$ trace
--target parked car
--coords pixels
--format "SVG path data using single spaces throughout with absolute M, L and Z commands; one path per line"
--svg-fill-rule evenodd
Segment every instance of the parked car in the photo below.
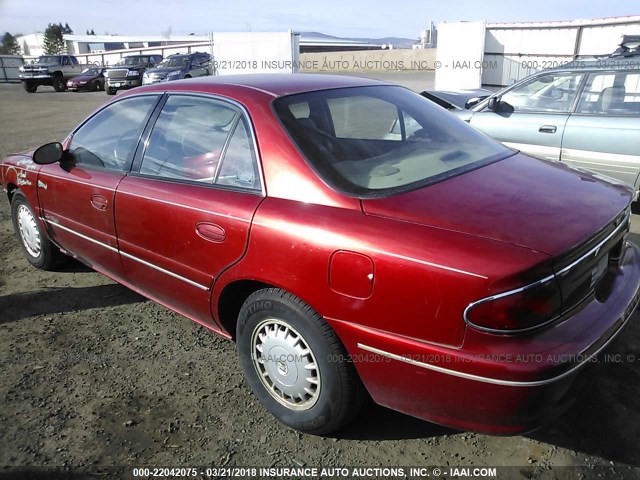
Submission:
M 632 51 L 618 56 L 589 60 L 577 60 L 560 67 L 539 72 L 490 96 L 469 110 L 458 110 L 452 112 L 485 133 L 509 146 L 535 156 L 565 162 L 572 166 L 586 169 L 615 178 L 634 188 L 636 193 L 640 188 L 640 54 Z
M 16 236 L 28 261 L 37 268 L 53 269 L 65 252 L 118 282 L 234 341 L 247 381 L 262 404 L 285 424 L 306 432 L 325 434 L 342 427 L 357 411 L 365 390 L 380 404 L 420 418 L 461 429 L 508 435 L 531 430 L 568 409 L 597 370 L 595 361 L 625 328 L 640 298 L 640 251 L 627 240 L 632 190 L 562 164 L 526 156 L 495 142 L 413 91 L 374 80 L 338 76 L 270 74 L 205 78 L 142 87 L 119 97 L 87 118 L 63 141 L 7 157 L 0 167 L 2 183 L 8 194 Z M 390 130 L 400 123 L 399 134 L 389 139 Z
M 104 68 L 98 67 L 94 67 L 83 70 L 81 74 L 67 81 L 67 88 L 73 91 L 88 90 L 90 91 L 103 90 L 105 82 L 104 72 Z
M 420 95 L 449 110 L 469 109 L 491 95 L 492 91 L 480 88 L 481 89 L 466 89 L 443 91 L 430 90 L 421 92 Z
M 63 92 L 66 88 L 66 81 L 81 73 L 85 67 L 81 65 L 76 57 L 72 55 L 41 55 L 33 64 L 25 64 L 19 68 L 20 72 L 19 77 L 25 91 L 29 93 L 35 93 L 38 87 L 44 85 L 53 87 L 56 92 Z
M 105 92 L 109 95 L 115 95 L 118 90 L 133 88 L 142 85 L 142 79 L 145 72 L 148 68 L 155 68 L 162 59 L 162 55 L 131 55 L 122 58 L 112 67 L 106 69 L 104 75 L 106 79 Z
M 143 83 L 144 85 L 162 82 L 202 76 L 211 75 L 210 55 L 206 53 L 197 52 L 189 54 L 177 54 L 169 56 L 159 63 L 157 67 L 146 71 L 143 77 Z

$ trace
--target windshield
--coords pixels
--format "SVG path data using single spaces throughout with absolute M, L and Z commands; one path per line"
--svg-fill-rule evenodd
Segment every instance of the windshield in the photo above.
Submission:
M 59 63 L 59 57 L 57 56 L 40 56 L 35 62 L 35 64 L 42 64 Z
M 157 66 L 161 68 L 174 67 L 188 67 L 190 64 L 190 58 L 187 56 L 183 56 L 179 57 L 174 57 L 168 58 L 163 61 Z
M 149 63 L 149 61 L 148 57 L 127 57 L 120 59 L 116 64 L 116 66 L 130 66 L 145 65 Z
M 274 104 L 276 112 L 295 142 L 314 168 L 327 183 L 349 194 L 360 196 L 377 196 L 423 186 L 513 155 L 513 151 L 486 136 L 420 95 L 398 86 L 372 86 L 329 90 L 293 95 L 277 99 Z

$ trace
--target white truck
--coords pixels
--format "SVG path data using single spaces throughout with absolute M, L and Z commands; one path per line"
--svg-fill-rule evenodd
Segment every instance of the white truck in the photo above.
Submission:
M 66 90 L 66 83 L 69 79 L 82 73 L 86 65 L 80 65 L 76 57 L 71 55 L 62 54 L 58 55 L 42 55 L 33 64 L 26 64 L 20 67 L 20 73 L 19 77 L 22 83 L 24 90 L 30 93 L 36 92 L 38 86 L 45 85 L 52 86 L 58 92 L 62 92 Z

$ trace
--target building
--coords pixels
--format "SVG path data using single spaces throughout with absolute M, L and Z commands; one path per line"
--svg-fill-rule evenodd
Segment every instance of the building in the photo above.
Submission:
M 64 36 L 67 53 L 76 55 L 153 47 L 162 47 L 174 45 L 187 45 L 191 43 L 198 43 L 209 42 L 209 35 L 171 35 L 170 37 L 160 36 L 130 35 L 83 35 L 69 34 Z M 322 35 L 306 34 L 301 34 L 299 38 L 300 53 L 381 49 L 380 45 Z M 18 37 L 17 40 L 22 49 L 24 57 L 36 57 L 44 54 L 44 33 L 35 33 Z

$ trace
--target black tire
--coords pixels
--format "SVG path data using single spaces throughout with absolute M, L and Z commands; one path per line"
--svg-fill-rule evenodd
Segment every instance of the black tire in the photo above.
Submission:
M 318 435 L 325 435 L 336 431 L 349 422 L 358 411 L 365 396 L 364 388 L 342 344 L 332 329 L 316 311 L 292 294 L 279 289 L 271 288 L 255 292 L 247 298 L 240 311 L 237 327 L 237 346 L 239 359 L 248 383 L 263 406 L 283 423 L 297 430 Z
M 58 75 L 54 77 L 52 84 L 53 87 L 56 92 L 64 92 L 66 89 L 66 84 L 63 77 L 60 75 Z
M 14 230 L 15 235 L 28 261 L 35 267 L 44 270 L 52 270 L 64 263 L 67 258 L 49 239 L 46 234 L 42 230 L 33 211 L 24 196 L 21 192 L 17 192 L 12 196 L 11 207 L 11 211 Z M 37 249 L 34 247 L 35 241 L 38 245 Z M 26 239 L 31 238 L 30 242 Z M 34 239 L 37 235 L 37 241 Z
M 25 91 L 29 93 L 35 93 L 37 90 L 38 86 L 35 82 L 27 81 L 23 81 L 22 84 Z
M 117 92 L 117 90 L 113 88 L 106 86 L 105 87 L 105 91 L 107 94 L 108 95 L 115 95 Z

